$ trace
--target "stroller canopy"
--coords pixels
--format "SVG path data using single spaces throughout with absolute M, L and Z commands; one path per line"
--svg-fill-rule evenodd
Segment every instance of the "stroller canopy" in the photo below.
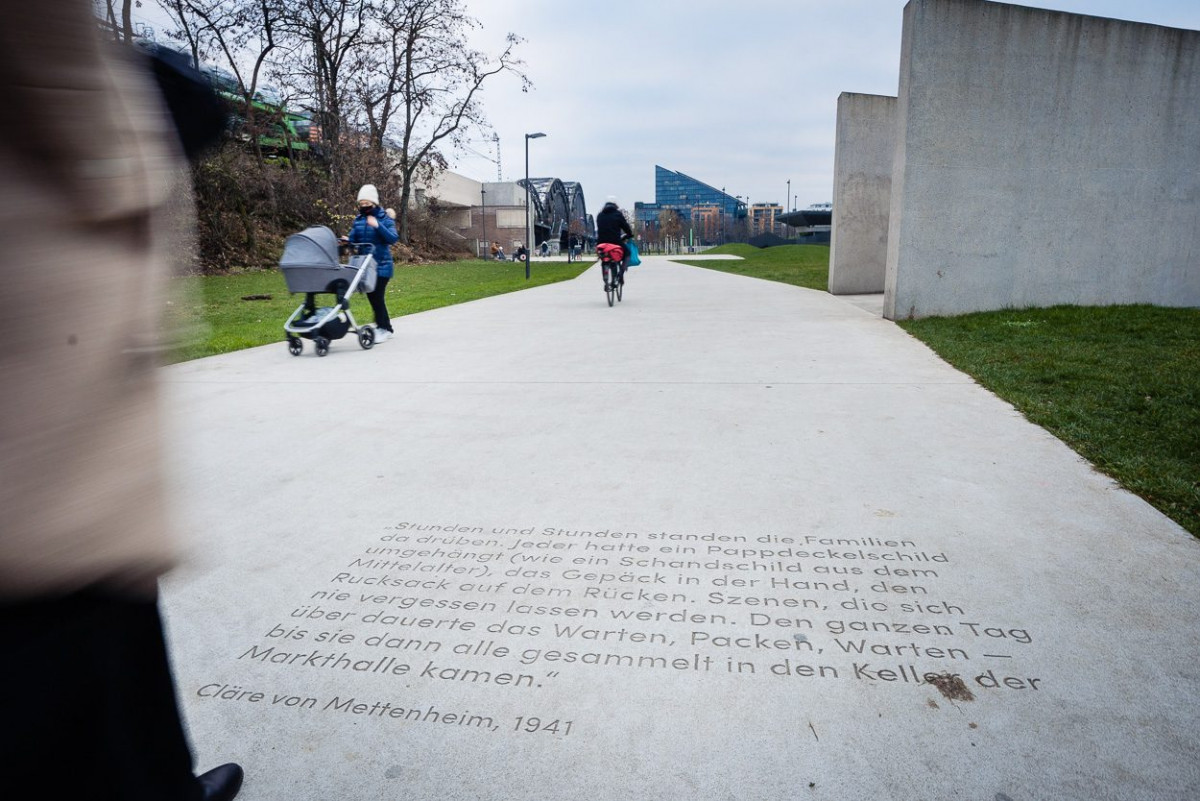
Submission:
M 338 259 L 338 238 L 330 228 L 323 226 L 315 226 L 287 237 L 283 254 L 279 263 L 281 268 L 296 267 L 337 268 L 339 264 Z

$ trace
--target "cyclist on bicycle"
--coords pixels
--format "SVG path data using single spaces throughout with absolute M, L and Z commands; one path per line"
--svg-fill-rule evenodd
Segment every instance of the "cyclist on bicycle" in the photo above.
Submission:
M 633 232 L 627 220 L 618 207 L 615 197 L 609 195 L 604 206 L 596 218 L 596 228 L 597 244 L 608 244 L 620 246 L 624 253 L 620 266 L 618 282 L 623 285 L 630 252 L 624 241 L 634 236 Z

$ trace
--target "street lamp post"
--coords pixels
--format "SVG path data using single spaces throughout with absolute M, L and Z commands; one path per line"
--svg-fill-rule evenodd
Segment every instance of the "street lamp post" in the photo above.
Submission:
M 525 275 L 527 281 L 530 277 L 530 261 L 533 248 L 533 239 L 530 221 L 530 191 L 529 168 L 529 140 L 545 137 L 545 132 L 525 133 L 525 171 L 526 207 L 526 232 L 527 236 L 525 244 L 526 251 L 525 260 Z
M 790 178 L 787 181 L 787 194 L 785 194 L 784 207 L 787 208 L 787 198 L 791 197 L 790 186 Z
M 481 184 L 481 214 L 482 236 L 483 247 L 482 256 L 486 258 L 488 251 L 486 250 L 487 246 L 486 231 L 486 190 Z

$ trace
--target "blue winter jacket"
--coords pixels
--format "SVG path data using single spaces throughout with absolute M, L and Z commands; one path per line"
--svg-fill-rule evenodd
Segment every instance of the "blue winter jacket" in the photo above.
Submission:
M 382 207 L 377 206 L 368 211 L 360 211 L 354 220 L 348 236 L 350 242 L 356 244 L 360 243 L 373 245 L 373 254 L 378 266 L 377 273 L 380 277 L 391 277 L 393 273 L 393 261 L 389 246 L 398 241 L 398 235 L 393 221 Z M 372 228 L 367 221 L 367 215 L 375 216 L 379 224 L 377 228 Z

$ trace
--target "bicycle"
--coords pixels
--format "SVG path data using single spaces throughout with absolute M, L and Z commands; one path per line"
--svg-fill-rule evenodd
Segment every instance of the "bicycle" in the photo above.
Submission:
M 610 307 L 614 305 L 614 300 L 620 302 L 623 296 L 624 276 L 623 264 L 625 256 L 624 249 L 619 245 L 602 243 L 597 246 L 597 253 L 600 257 L 605 290 L 607 301 Z

